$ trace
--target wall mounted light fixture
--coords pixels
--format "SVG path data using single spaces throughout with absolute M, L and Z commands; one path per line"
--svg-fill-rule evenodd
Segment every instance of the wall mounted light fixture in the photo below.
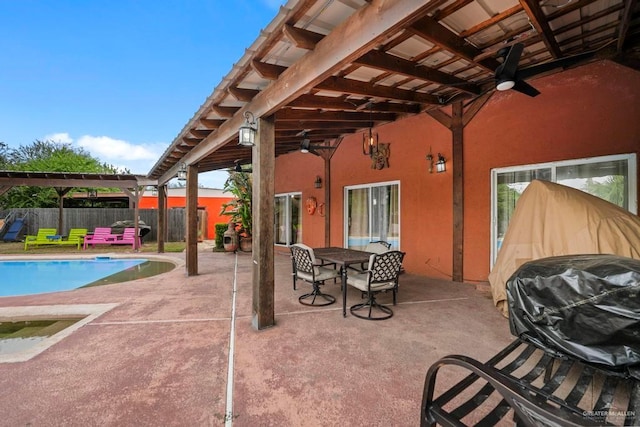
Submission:
M 314 183 L 314 187 L 320 189 L 318 188 L 322 188 L 322 180 L 320 176 L 318 175 L 315 180 Z
M 438 173 L 445 172 L 446 170 L 446 160 L 439 152 L 438 155 L 438 159 L 436 163 L 436 170 Z
M 179 169 L 177 173 L 177 179 L 180 181 L 186 181 L 187 177 L 187 170 L 186 165 L 185 163 L 181 163 Z
M 426 156 L 426 159 L 428 163 L 428 172 L 431 173 L 433 172 L 433 156 L 431 150 L 431 146 L 429 152 Z
M 98 193 L 96 189 L 89 189 L 88 192 L 88 198 L 91 199 L 96 199 L 98 197 Z
M 247 111 L 244 114 L 245 119 L 245 123 L 239 128 L 239 141 L 238 145 L 245 146 L 254 146 L 257 132 L 257 129 L 254 116 L 251 112 Z
M 363 154 L 372 157 L 375 155 L 379 148 L 379 141 L 378 134 L 374 134 L 372 129 L 374 125 L 372 115 L 372 109 L 373 103 L 369 101 L 370 122 L 370 126 L 368 132 L 363 134 Z

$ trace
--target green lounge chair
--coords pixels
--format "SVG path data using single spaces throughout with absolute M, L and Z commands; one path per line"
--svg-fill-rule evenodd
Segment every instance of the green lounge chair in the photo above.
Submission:
M 77 249 L 80 249 L 84 242 L 84 238 L 87 234 L 88 230 L 85 228 L 71 228 L 68 237 L 57 240 L 52 240 L 51 244 L 67 246 L 65 245 L 76 245 Z
M 54 241 L 51 236 L 57 236 L 57 230 L 54 228 L 40 228 L 37 233 L 37 235 L 29 235 L 25 236 L 24 247 L 25 252 L 30 245 L 36 245 L 34 246 L 51 244 Z

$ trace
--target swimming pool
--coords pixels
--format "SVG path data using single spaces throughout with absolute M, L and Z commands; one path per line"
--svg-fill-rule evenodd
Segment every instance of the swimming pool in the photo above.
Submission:
M 0 297 L 35 294 L 68 290 L 86 286 L 111 283 L 145 277 L 167 271 L 176 266 L 170 263 L 159 263 L 168 265 L 161 268 L 150 267 L 151 263 L 159 264 L 145 259 L 127 259 L 98 258 L 87 260 L 28 260 L 0 261 Z

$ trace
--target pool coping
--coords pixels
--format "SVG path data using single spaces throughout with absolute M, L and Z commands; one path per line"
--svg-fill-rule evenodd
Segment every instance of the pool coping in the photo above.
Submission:
M 13 321 L 38 320 L 52 320 L 73 317 L 83 316 L 79 321 L 23 351 L 4 355 L 0 354 L 0 363 L 11 363 L 27 361 L 36 356 L 55 344 L 59 342 L 83 326 L 91 322 L 119 305 L 116 303 L 108 304 L 86 304 L 64 305 L 23 306 L 17 307 L 0 307 L 0 322 Z
M 54 254 L 35 254 L 31 255 L 17 254 L 5 254 L 0 256 L 0 261 L 7 260 L 29 260 L 74 259 L 92 259 L 108 257 L 115 259 L 132 259 L 145 258 L 157 260 L 162 260 L 174 263 L 178 267 L 186 265 L 184 259 L 173 257 L 166 255 L 161 255 L 153 253 L 130 253 L 126 254 L 122 253 L 107 253 L 85 254 L 68 254 L 56 253 Z
M 28 361 L 70 335 L 83 326 L 91 322 L 119 305 L 115 303 L 108 304 L 42 305 L 7 307 L 0 307 L 0 321 L 45 320 L 53 320 L 57 318 L 84 316 L 79 321 L 59 332 L 38 343 L 29 349 L 14 353 L 4 355 L 0 354 L 0 363 L 12 363 Z M 127 254 L 117 253 L 75 254 L 36 254 L 28 255 L 24 254 L 6 255 L 0 256 L 0 261 L 29 260 L 69 260 L 96 259 L 96 257 L 110 257 L 114 259 L 122 259 L 143 258 L 171 262 L 178 268 L 185 265 L 185 261 L 180 258 L 150 253 L 131 253 Z

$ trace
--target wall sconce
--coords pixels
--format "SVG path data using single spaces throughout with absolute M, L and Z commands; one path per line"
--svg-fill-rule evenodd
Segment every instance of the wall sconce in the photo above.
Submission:
M 320 176 L 318 175 L 315 180 L 314 185 L 315 188 L 322 188 L 322 180 Z
M 369 101 L 370 117 L 370 126 L 367 133 L 363 133 L 363 154 L 372 158 L 379 148 L 379 141 L 378 134 L 374 134 L 372 130 L 373 125 L 374 125 L 372 117 L 372 107 L 373 103 Z
M 446 160 L 439 152 L 438 155 L 438 160 L 436 163 L 436 170 L 438 173 L 445 172 L 446 170 Z
M 428 161 L 428 172 L 431 173 L 433 172 L 433 156 L 431 152 L 431 146 L 429 152 L 426 156 L 426 160 Z
M 254 146 L 257 132 L 257 129 L 254 116 L 251 112 L 247 111 L 244 114 L 245 119 L 245 123 L 239 128 L 239 140 L 238 145 L 245 146 Z
M 88 198 L 91 199 L 97 199 L 98 194 L 96 189 L 89 189 L 88 192 Z
M 180 167 L 177 173 L 177 179 L 180 181 L 186 181 L 187 177 L 187 171 L 186 164 L 181 162 Z

